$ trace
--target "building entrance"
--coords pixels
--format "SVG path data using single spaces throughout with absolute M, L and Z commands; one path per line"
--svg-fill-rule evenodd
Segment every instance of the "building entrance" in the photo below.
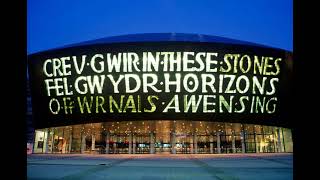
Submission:
M 292 152 L 292 141 L 290 129 L 286 129 L 277 127 L 242 124 L 238 124 L 210 122 L 192 122 L 182 121 L 150 121 L 146 122 L 142 121 L 130 122 L 113 122 L 79 125 L 41 129 L 35 131 L 33 149 L 33 153 L 78 153 L 121 154 L 152 154 L 156 153 L 187 154 L 241 153 L 255 153 L 264 152 L 268 153 L 279 152 Z
M 112 134 L 111 136 L 110 134 L 109 145 L 109 153 L 112 154 L 127 154 L 129 151 L 129 137 L 127 135 L 117 134 Z
M 181 154 L 188 154 L 192 153 L 192 147 L 193 139 L 192 135 L 183 134 L 180 134 L 176 135 L 176 153 Z
M 135 153 L 140 154 L 146 154 L 150 153 L 150 136 L 147 134 L 143 135 L 136 135 L 135 138 L 135 149 L 136 147 Z

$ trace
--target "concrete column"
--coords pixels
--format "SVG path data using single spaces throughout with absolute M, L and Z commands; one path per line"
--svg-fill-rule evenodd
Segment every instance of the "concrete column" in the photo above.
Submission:
M 110 135 L 108 131 L 105 138 L 106 146 L 105 153 L 108 154 L 109 154 L 109 147 L 110 149 L 109 144 Z
M 193 137 L 194 141 L 194 153 L 197 154 L 198 154 L 197 141 L 197 135 L 195 132 Z
M 273 145 L 274 149 L 273 147 L 274 151 L 274 153 L 278 152 L 277 148 L 278 150 L 277 146 L 276 137 L 276 131 L 275 133 L 276 129 L 277 128 L 273 128 L 273 132 L 274 132 L 272 136 L 273 138 L 272 137 Z
M 32 154 L 36 153 L 35 152 L 35 149 L 36 145 L 35 147 L 36 141 L 36 132 L 34 129 L 33 139 L 32 150 Z M 52 145 L 52 147 L 53 147 L 53 146 Z
M 176 154 L 176 147 L 175 149 L 176 145 L 176 135 L 177 134 L 173 133 L 171 135 L 171 152 L 172 154 Z
M 241 132 L 241 141 L 242 153 L 245 153 L 245 137 L 244 134 L 245 136 L 244 132 Z
M 117 143 L 117 139 L 115 137 L 117 136 L 112 136 L 114 137 L 113 140 L 114 140 L 113 143 L 113 148 L 112 146 L 113 150 L 113 154 L 114 154 L 118 153 L 116 152 L 117 150 L 117 146 L 116 148 Z
M 235 140 L 235 132 L 232 132 L 232 152 L 235 153 L 236 153 Z
M 194 152 L 193 138 L 193 135 L 190 139 L 190 153 L 193 154 Z
M 69 138 L 69 145 L 68 152 L 71 153 L 72 147 L 72 131 L 74 130 L 71 130 Z
M 45 145 L 45 153 L 48 153 L 49 151 L 49 143 L 48 139 L 49 139 L 50 132 L 48 128 L 46 128 L 45 133 L 44 139 L 45 143 L 44 141 Z
M 155 152 L 154 138 L 154 134 L 152 131 L 150 134 L 150 154 L 154 154 Z
M 51 137 L 51 153 L 53 153 L 54 147 L 54 132 Z M 53 129 L 50 130 L 53 132 Z
M 281 132 L 281 128 L 279 128 L 277 129 L 278 139 L 278 152 L 283 152 L 283 144 L 282 146 L 283 142 L 282 144 Z
M 217 135 L 217 153 L 220 154 L 221 154 L 221 150 L 220 139 L 220 132 L 217 132 L 216 137 Z
M 95 151 L 95 135 L 92 135 L 92 143 L 91 150 L 94 151 Z
M 213 135 L 211 134 L 209 139 L 210 143 L 210 153 L 213 154 L 214 153 L 213 146 Z
M 128 147 L 129 145 L 128 150 L 128 154 L 132 154 L 132 133 L 130 133 L 129 136 L 128 140 L 129 142 Z
M 132 149 L 132 153 L 135 154 L 136 152 L 136 137 L 134 134 L 133 137 L 132 143 L 133 143 Z
M 258 153 L 260 152 L 259 149 L 260 151 L 259 146 L 259 142 L 257 140 L 257 136 L 255 132 L 254 135 L 254 140 L 256 149 L 256 153 Z
M 86 146 L 86 140 L 85 139 L 86 137 L 83 133 L 82 135 L 82 140 L 81 149 L 81 153 L 84 153 Z

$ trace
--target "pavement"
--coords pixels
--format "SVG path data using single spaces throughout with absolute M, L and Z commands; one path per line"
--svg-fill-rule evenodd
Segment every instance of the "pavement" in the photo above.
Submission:
M 141 154 L 99 154 L 95 155 L 85 154 L 31 154 L 27 156 L 27 176 L 29 180 L 55 180 L 59 179 L 64 180 L 78 179 L 85 180 L 98 180 L 102 179 L 121 180 L 218 180 L 288 180 L 293 179 L 293 153 L 258 153 L 256 154 Z

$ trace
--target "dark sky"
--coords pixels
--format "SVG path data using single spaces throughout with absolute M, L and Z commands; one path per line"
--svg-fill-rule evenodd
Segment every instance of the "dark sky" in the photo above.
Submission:
M 78 0 L 28 0 L 27 13 L 27 52 L 29 54 L 74 43 L 117 35 L 141 33 L 159 33 L 164 32 L 193 33 L 220 36 L 262 44 L 269 46 L 292 51 L 293 47 L 293 13 L 292 0 L 194 0 L 99 0 L 82 1 Z

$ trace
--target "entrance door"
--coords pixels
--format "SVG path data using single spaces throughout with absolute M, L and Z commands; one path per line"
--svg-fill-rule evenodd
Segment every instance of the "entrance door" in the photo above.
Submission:
M 129 143 L 128 139 L 129 139 L 127 135 L 115 134 L 114 135 L 110 135 L 109 146 L 109 153 L 112 154 L 124 154 L 128 153 L 129 147 Z
M 155 153 L 168 154 L 172 153 L 171 152 L 170 135 L 169 133 L 165 132 L 160 132 L 162 133 L 157 133 L 155 134 L 156 138 L 155 145 Z
M 179 154 L 177 153 L 183 154 L 187 154 L 191 153 L 191 141 L 192 137 L 191 135 L 183 134 L 179 134 L 181 135 L 176 135 L 176 153 Z
M 149 135 L 137 135 L 136 138 L 136 153 L 139 154 L 146 154 L 150 153 L 150 139 Z
M 197 135 L 197 143 L 198 153 L 201 154 L 209 154 L 210 152 L 210 135 Z

